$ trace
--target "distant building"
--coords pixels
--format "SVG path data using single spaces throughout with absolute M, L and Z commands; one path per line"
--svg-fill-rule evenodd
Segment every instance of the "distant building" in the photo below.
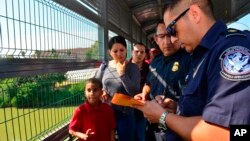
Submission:
M 42 51 L 36 50 L 32 56 L 34 56 L 31 58 L 44 58 L 61 59 L 85 59 L 85 55 L 84 53 L 91 48 L 75 48 L 73 49 L 58 49 L 56 50 L 54 49 L 46 51 Z

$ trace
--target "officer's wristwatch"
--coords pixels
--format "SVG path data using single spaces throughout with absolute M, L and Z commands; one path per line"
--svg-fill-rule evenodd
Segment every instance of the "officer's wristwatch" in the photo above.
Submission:
M 163 113 L 162 114 L 160 117 L 159 122 L 159 128 L 165 130 L 167 130 L 167 127 L 165 123 L 165 120 L 168 114 L 168 112 L 166 111 Z

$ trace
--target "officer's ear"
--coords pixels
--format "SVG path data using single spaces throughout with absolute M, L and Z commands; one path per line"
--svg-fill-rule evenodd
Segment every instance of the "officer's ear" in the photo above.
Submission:
M 192 5 L 191 5 L 189 10 L 187 14 L 188 14 L 191 19 L 196 23 L 199 23 L 201 19 L 201 15 L 203 14 L 201 9 L 199 8 L 201 7 L 195 4 L 194 4 Z

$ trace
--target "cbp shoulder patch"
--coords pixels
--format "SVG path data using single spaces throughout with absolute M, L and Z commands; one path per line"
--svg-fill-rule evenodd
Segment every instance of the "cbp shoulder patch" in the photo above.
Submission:
M 250 50 L 244 47 L 240 46 L 233 46 L 224 51 L 220 56 L 221 64 L 221 70 L 220 74 L 226 79 L 234 81 L 245 80 L 249 80 L 250 78 Z

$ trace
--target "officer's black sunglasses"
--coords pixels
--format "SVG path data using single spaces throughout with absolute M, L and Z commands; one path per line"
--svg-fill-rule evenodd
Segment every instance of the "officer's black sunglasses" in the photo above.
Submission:
M 169 35 L 172 36 L 176 36 L 176 31 L 173 27 L 180 18 L 186 14 L 186 13 L 189 9 L 189 8 L 184 11 L 176 18 L 168 25 L 166 29 Z

